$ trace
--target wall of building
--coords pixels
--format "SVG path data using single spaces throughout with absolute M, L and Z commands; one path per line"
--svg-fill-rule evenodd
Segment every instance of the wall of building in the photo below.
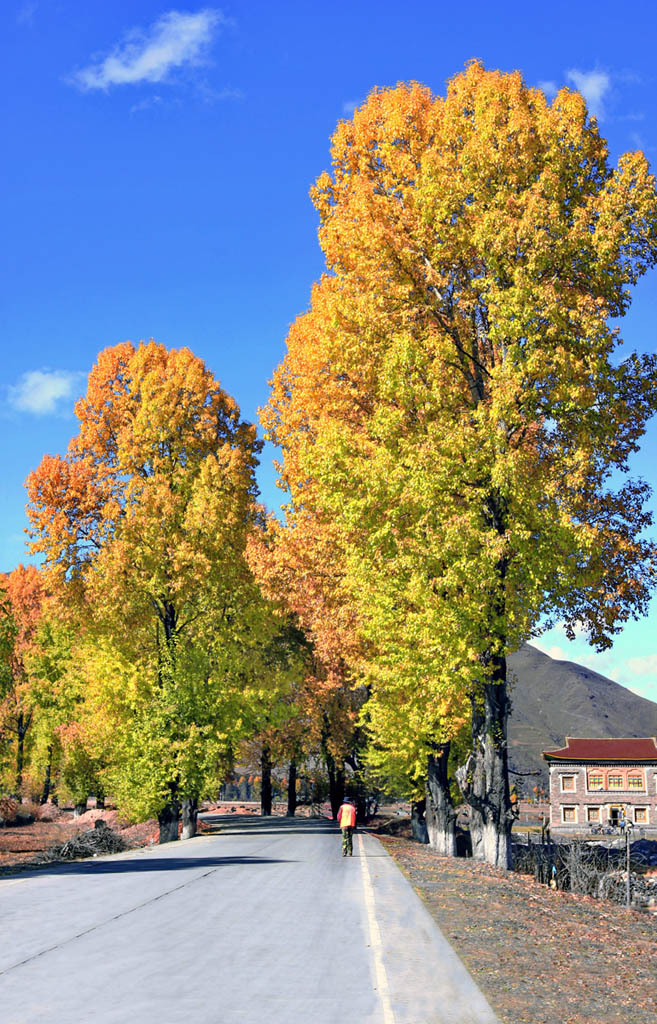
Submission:
M 594 817 L 598 808 L 598 820 L 600 824 L 608 824 L 611 819 L 610 812 L 613 804 L 628 809 L 630 818 L 639 827 L 657 830 L 657 763 L 639 765 L 628 762 L 623 764 L 582 764 L 552 761 L 549 765 L 550 785 L 550 822 L 552 830 L 575 831 L 586 830 L 596 822 Z M 644 789 L 629 788 L 628 775 L 643 776 Z M 610 775 L 622 777 L 622 788 L 607 788 Z M 590 776 L 603 776 L 603 789 L 589 787 Z M 574 808 L 574 821 L 564 820 L 564 809 Z M 566 779 L 574 779 L 574 789 L 568 791 Z M 646 820 L 635 820 L 642 817 L 644 807 Z M 566 809 L 566 818 L 570 817 L 570 812 Z

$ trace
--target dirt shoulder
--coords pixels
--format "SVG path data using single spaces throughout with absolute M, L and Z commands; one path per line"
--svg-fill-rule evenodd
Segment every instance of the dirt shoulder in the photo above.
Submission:
M 471 860 L 443 858 L 407 839 L 378 834 L 379 838 L 415 888 L 442 931 L 469 970 L 504 1024 L 628 1024 L 653 1024 L 657 1017 L 657 989 L 655 985 L 655 957 L 657 953 L 657 918 L 608 903 L 546 888 L 527 876 L 497 872 Z
M 91 810 L 74 819 L 70 813 L 60 812 L 54 821 L 38 820 L 29 825 L 10 825 L 0 829 L 0 876 L 32 868 L 38 865 L 38 855 L 52 847 L 61 845 L 79 833 L 94 827 L 95 820 L 101 818 L 122 837 L 128 847 L 138 847 L 157 841 L 158 825 L 156 819 L 134 825 L 128 825 L 120 820 L 117 811 Z

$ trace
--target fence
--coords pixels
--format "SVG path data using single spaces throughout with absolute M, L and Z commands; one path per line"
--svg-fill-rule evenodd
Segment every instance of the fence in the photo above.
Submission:
M 531 875 L 540 883 L 559 889 L 640 908 L 652 908 L 657 906 L 657 876 L 645 875 L 646 866 L 652 858 L 644 850 L 636 847 L 646 844 L 631 844 L 629 834 L 617 843 L 607 846 L 582 840 L 572 840 L 558 843 L 545 836 L 535 843 L 529 833 L 526 843 L 513 843 L 514 870 L 519 873 Z

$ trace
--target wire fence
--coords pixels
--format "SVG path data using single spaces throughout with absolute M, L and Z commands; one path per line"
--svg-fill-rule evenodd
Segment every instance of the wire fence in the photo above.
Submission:
M 631 843 L 628 835 L 605 845 L 583 839 L 572 839 L 556 842 L 548 836 L 534 842 L 529 833 L 526 842 L 515 842 L 513 848 L 514 870 L 519 873 L 533 876 L 536 881 L 559 890 L 568 891 L 640 909 L 657 909 L 657 875 L 649 874 L 649 866 L 657 857 L 657 845 L 640 841 Z M 656 848 L 651 856 L 651 846 Z

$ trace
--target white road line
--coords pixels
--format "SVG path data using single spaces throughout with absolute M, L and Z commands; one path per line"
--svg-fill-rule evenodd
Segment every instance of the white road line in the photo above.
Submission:
M 367 859 L 364 848 L 364 840 L 362 835 L 358 834 L 360 858 L 362 869 L 364 896 L 368 919 L 371 947 L 373 952 L 378 993 L 381 999 L 383 1012 L 383 1024 L 395 1024 L 385 967 L 383 961 L 383 950 L 380 932 L 376 916 L 374 894 Z

